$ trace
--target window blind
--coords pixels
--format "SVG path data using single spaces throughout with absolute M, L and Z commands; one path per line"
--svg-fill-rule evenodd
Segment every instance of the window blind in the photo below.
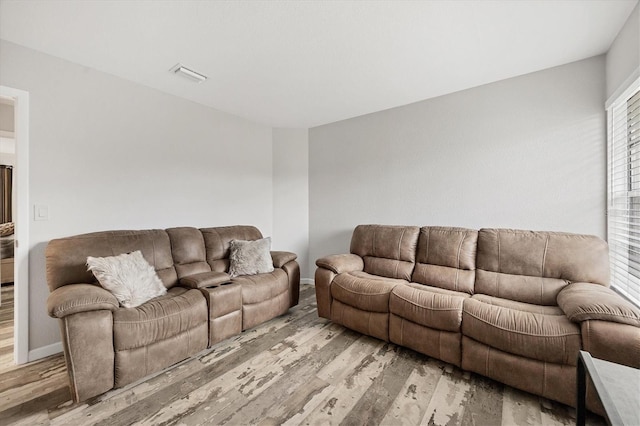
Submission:
M 637 79 L 608 109 L 608 155 L 609 159 L 608 176 L 608 241 L 610 250 L 611 282 L 614 288 L 640 306 L 640 79 Z

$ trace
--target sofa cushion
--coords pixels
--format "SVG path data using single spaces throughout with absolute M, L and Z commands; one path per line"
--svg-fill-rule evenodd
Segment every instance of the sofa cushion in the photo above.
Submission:
M 537 276 L 562 279 L 572 281 L 590 282 L 604 284 L 609 283 L 608 248 L 606 242 L 595 236 L 555 232 L 542 232 L 507 229 L 480 229 L 478 240 L 477 267 L 482 269 L 510 274 Z
M 242 287 L 242 297 L 243 305 L 252 304 L 263 302 L 274 298 L 289 290 L 289 286 L 288 277 L 285 271 L 281 269 L 275 269 L 273 272 L 261 274 L 236 277 L 232 278 L 231 282 L 240 284 Z
M 331 294 L 333 298 L 345 304 L 359 309 L 365 311 L 387 313 L 389 312 L 389 297 L 393 288 L 398 285 L 405 285 L 409 282 L 403 280 L 387 278 L 369 274 L 365 272 L 353 272 L 340 274 L 335 277 L 331 286 Z
M 414 226 L 362 225 L 358 225 L 354 230 L 351 242 L 351 253 L 364 258 L 364 271 L 371 274 L 410 281 L 415 261 L 415 251 L 419 232 L 419 228 Z
M 489 295 L 501 298 L 539 305 L 556 305 L 557 297 L 561 290 L 569 284 L 569 282 L 561 279 L 509 274 L 495 272 L 478 269 L 476 272 L 476 277 L 474 289 L 476 293 Z
M 455 332 L 459 332 L 462 320 L 462 308 L 464 299 L 470 296 L 467 294 L 413 283 L 406 285 L 398 285 L 393 288 L 390 297 L 390 312 L 397 316 L 427 327 L 439 330 Z
M 579 327 L 564 316 L 554 311 L 542 313 L 535 311 L 540 308 L 533 306 L 527 309 L 522 309 L 522 304 L 508 301 L 501 302 L 487 303 L 475 296 L 464 300 L 462 330 L 464 335 L 487 345 L 509 353 L 533 359 L 560 364 L 575 365 L 578 352 L 581 347 L 581 337 Z
M 539 305 L 515 301 L 513 300 L 490 296 L 481 294 L 473 295 L 474 300 L 480 301 L 486 304 L 507 308 L 519 311 L 549 315 L 564 315 L 563 311 L 557 306 L 553 306 Z
M 175 286 L 164 296 L 159 297 L 135 308 L 122 308 L 113 312 L 113 321 L 114 349 L 118 351 L 141 347 L 170 338 L 193 328 L 202 323 L 208 322 L 208 312 L 205 298 L 199 290 L 189 290 Z
M 555 305 L 557 295 L 568 283 L 577 281 L 597 283 L 607 286 L 609 281 L 608 247 L 605 241 L 594 236 L 554 232 L 540 232 L 505 229 L 481 229 L 478 235 L 475 292 L 534 304 Z
M 204 240 L 202 233 L 196 228 L 190 227 L 180 227 L 176 228 L 170 228 L 166 230 L 171 242 L 171 250 L 177 274 L 179 279 L 191 275 L 211 271 L 210 265 L 206 262 L 206 254 Z
M 0 224 L 0 237 L 3 237 L 8 236 L 14 234 L 15 230 L 15 226 L 14 222 L 8 222 Z
M 93 274 L 86 269 L 86 261 L 88 256 L 98 257 L 111 256 L 140 250 L 145 258 L 154 268 L 165 287 L 169 288 L 177 284 L 178 280 L 173 263 L 170 240 L 167 233 L 163 230 L 141 230 L 139 231 L 108 231 L 92 233 L 51 240 L 46 248 L 47 282 L 51 291 L 66 284 L 89 283 L 95 282 Z
M 420 231 L 417 250 L 416 262 L 411 281 L 428 285 L 456 291 L 462 291 L 470 294 L 474 293 L 475 266 L 477 235 L 477 231 L 464 228 L 440 227 L 422 227 Z
M 255 226 L 238 225 L 240 226 L 213 227 L 200 229 L 204 239 L 206 254 L 206 260 L 212 271 L 227 272 L 229 265 L 229 251 L 231 240 L 257 240 L 263 238 L 261 233 Z

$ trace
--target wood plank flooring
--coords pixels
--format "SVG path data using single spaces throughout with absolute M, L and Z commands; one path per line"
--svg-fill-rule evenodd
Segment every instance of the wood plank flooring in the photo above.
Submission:
M 296 425 L 300 424 L 357 425 L 411 425 L 418 424 L 441 425 L 575 425 L 574 409 L 522 392 L 404 348 L 361 335 L 317 316 L 313 286 L 302 285 L 300 304 L 287 314 L 218 344 L 211 349 L 142 381 L 110 392 L 80 404 L 71 403 L 63 357 L 59 355 L 0 374 L 0 424 L 39 425 L 183 425 L 223 424 Z M 605 424 L 602 418 L 590 414 L 587 424 L 596 425 Z
M 10 368 L 13 364 L 13 355 L 14 335 L 13 331 L 14 325 L 14 297 L 13 284 L 2 284 L 0 287 L 0 372 Z

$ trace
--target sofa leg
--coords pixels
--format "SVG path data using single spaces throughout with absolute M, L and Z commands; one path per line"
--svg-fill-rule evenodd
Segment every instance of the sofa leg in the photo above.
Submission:
M 75 402 L 79 402 L 103 393 L 113 388 L 114 384 L 114 369 L 113 320 L 111 311 L 107 310 L 83 312 L 64 317 L 60 321 L 66 363 L 70 381 L 71 393 Z

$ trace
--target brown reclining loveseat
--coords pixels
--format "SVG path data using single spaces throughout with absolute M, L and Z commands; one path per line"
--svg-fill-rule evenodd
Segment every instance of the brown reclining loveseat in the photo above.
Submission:
M 316 260 L 315 284 L 319 315 L 359 332 L 409 348 L 520 389 L 573 406 L 576 402 L 576 363 L 579 349 L 589 351 L 595 357 L 640 368 L 640 310 L 607 287 L 609 283 L 608 248 L 606 242 L 594 236 L 563 233 L 499 229 L 474 230 L 461 228 L 367 225 L 359 225 L 353 231 L 350 254 L 332 255 Z M 603 412 L 591 394 L 587 403 L 591 411 Z
M 257 240 L 262 238 L 260 231 L 251 225 L 199 229 L 187 227 L 161 230 L 121 231 L 99 232 L 52 240 L 46 248 L 47 281 L 51 292 L 47 302 L 49 314 L 60 320 L 63 345 L 73 398 L 77 402 L 103 393 L 114 387 L 121 387 L 187 358 L 224 339 L 282 314 L 298 303 L 300 276 L 295 254 L 287 252 L 271 252 L 274 272 L 231 278 L 227 273 L 229 269 L 229 248 L 231 240 Z M 114 295 L 100 286 L 91 272 L 87 272 L 87 257 L 113 256 L 140 250 L 168 290 L 166 295 L 154 298 L 135 308 L 121 308 Z

